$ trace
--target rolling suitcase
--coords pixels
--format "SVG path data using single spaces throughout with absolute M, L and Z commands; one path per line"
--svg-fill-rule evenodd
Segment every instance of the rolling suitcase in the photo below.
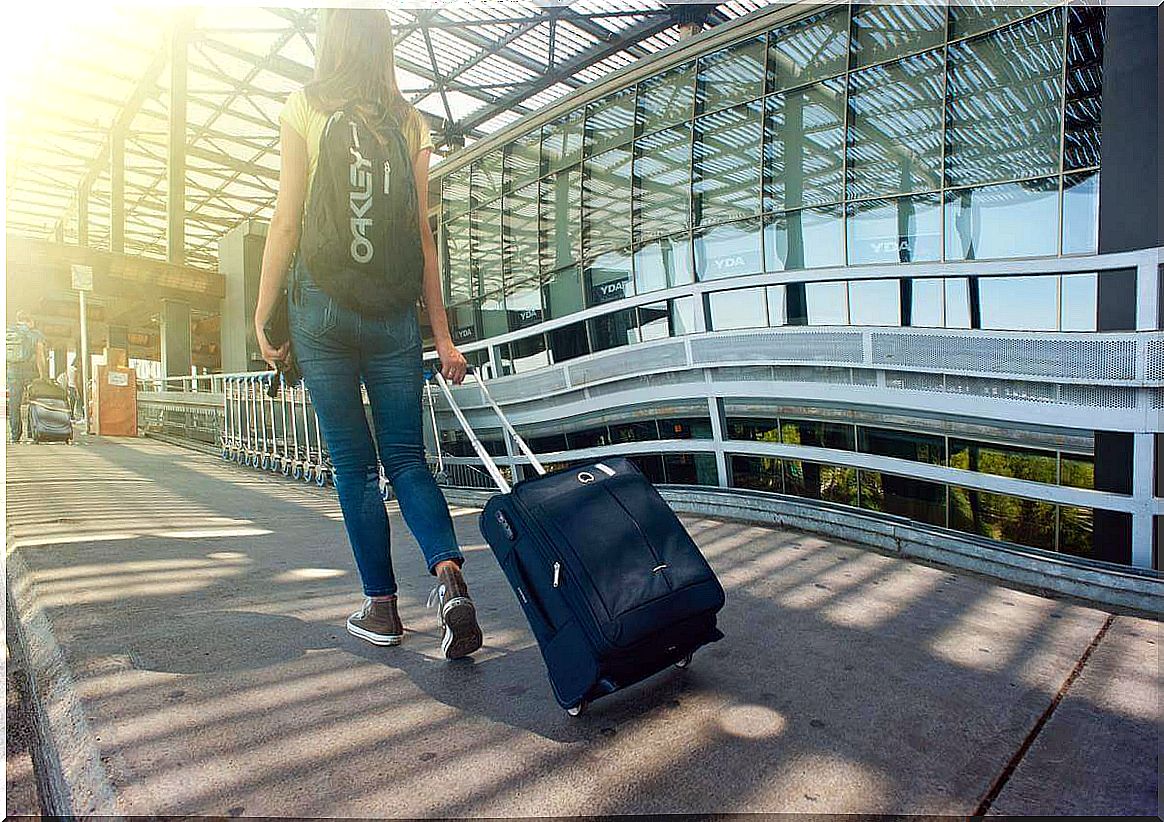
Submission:
M 454 399 L 446 381 L 439 373 L 434 374 L 453 412 L 501 493 L 487 501 L 478 524 L 519 600 L 545 660 L 555 699 L 573 716 L 581 712 L 590 701 L 640 681 L 674 664 L 684 668 L 699 647 L 722 638 L 715 619 L 725 600 L 719 580 L 670 507 L 632 462 L 618 456 L 548 474 L 478 379 L 482 395 L 538 475 L 510 485 L 477 438 Z
M 73 429 L 67 401 L 62 399 L 42 398 L 31 399 L 28 405 L 28 428 L 31 439 L 35 443 L 50 441 L 58 441 L 71 442 L 73 435 Z

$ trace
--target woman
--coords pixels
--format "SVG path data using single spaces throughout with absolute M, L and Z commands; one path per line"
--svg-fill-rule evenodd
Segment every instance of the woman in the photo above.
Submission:
M 438 583 L 429 602 L 437 601 L 443 652 L 450 659 L 465 656 L 480 648 L 482 637 L 461 571 L 462 561 L 448 507 L 425 462 L 421 423 L 422 363 L 420 333 L 414 304 L 388 318 L 369 318 L 339 304 L 317 287 L 301 259 L 293 269 L 289 310 L 292 345 L 311 395 L 330 454 L 345 525 L 366 595 L 365 605 L 346 621 L 349 633 L 377 645 L 397 645 L 403 638 L 389 549 L 388 522 L 379 487 L 377 457 L 359 389 L 362 381 L 370 402 L 380 457 L 405 519 Z M 264 325 L 279 297 L 300 238 L 304 212 L 320 152 L 320 139 L 330 114 L 344 108 L 353 111 L 378 138 L 391 128 L 400 128 L 413 161 L 423 259 L 423 296 L 444 375 L 455 384 L 463 381 L 467 362 L 452 343 L 442 299 L 435 245 L 427 218 L 428 168 L 432 142 L 422 117 L 402 96 L 395 79 L 391 22 L 381 9 L 333 9 L 322 10 L 315 79 L 289 96 L 281 115 L 281 169 L 275 210 L 265 246 L 255 320 L 257 338 L 264 358 L 272 365 L 288 356 L 288 346 L 273 348 L 263 332 Z

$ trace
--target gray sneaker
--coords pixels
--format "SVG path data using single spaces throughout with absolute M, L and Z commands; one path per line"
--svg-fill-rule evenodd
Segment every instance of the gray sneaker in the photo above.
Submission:
M 447 659 L 455 659 L 470 655 L 481 647 L 483 638 L 475 614 L 475 608 L 469 596 L 467 586 L 459 570 L 442 570 L 438 575 L 438 585 L 431 591 L 427 606 L 437 605 L 439 623 L 443 632 L 441 648 Z
M 367 598 L 362 609 L 349 617 L 347 621 L 347 630 L 351 634 L 378 646 L 392 646 L 400 644 L 403 638 L 403 626 L 397 611 L 396 599 L 385 601 L 377 601 Z

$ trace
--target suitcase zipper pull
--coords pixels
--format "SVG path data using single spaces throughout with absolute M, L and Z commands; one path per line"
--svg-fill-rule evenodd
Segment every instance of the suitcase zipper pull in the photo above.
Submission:
M 560 584 L 560 573 L 561 567 L 560 563 L 555 561 L 553 564 L 553 587 L 558 588 Z

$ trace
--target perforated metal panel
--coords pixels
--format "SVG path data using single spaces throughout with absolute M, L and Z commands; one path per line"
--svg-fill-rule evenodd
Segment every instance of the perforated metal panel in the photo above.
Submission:
M 1164 380 L 1164 340 L 1147 340 L 1145 356 L 1145 378 L 1150 381 L 1157 381 Z
M 773 375 L 777 381 L 800 382 L 811 382 L 848 385 L 852 383 L 851 369 L 838 367 L 800 366 L 774 366 Z
M 759 381 L 770 382 L 774 380 L 773 368 L 769 366 L 722 366 L 707 369 L 713 381 Z
M 636 347 L 633 352 L 616 350 L 569 366 L 569 373 L 572 384 L 581 385 L 598 380 L 667 368 L 682 367 L 687 365 L 685 350 L 681 339 L 665 344 L 647 347 Z
M 945 375 L 945 391 L 949 393 L 965 394 L 996 399 L 1048 403 L 1058 402 L 1057 384 L 1018 380 L 1009 380 L 952 375 Z
M 694 340 L 691 344 L 693 363 L 711 363 L 736 361 L 811 362 L 834 362 L 859 363 L 863 361 L 861 332 L 780 332 L 748 333 L 708 337 Z
M 1111 386 L 1107 386 L 1072 384 L 1060 384 L 1059 402 L 1064 404 L 1112 409 L 1130 409 L 1136 406 L 1135 389 Z
M 890 388 L 926 391 L 945 391 L 943 375 L 917 372 L 885 371 L 886 386 Z
M 853 385 L 874 386 L 877 384 L 877 371 L 872 369 L 851 368 L 852 378 Z
M 1130 339 L 1046 339 L 1033 336 L 995 337 L 960 335 L 905 334 L 876 332 L 872 334 L 872 353 L 874 365 L 907 366 L 937 371 L 950 370 L 1108 380 L 1131 380 L 1135 378 L 1135 341 Z
M 1153 390 L 1152 397 L 1152 409 L 1160 409 L 1164 408 L 1164 389 L 1158 389 Z

